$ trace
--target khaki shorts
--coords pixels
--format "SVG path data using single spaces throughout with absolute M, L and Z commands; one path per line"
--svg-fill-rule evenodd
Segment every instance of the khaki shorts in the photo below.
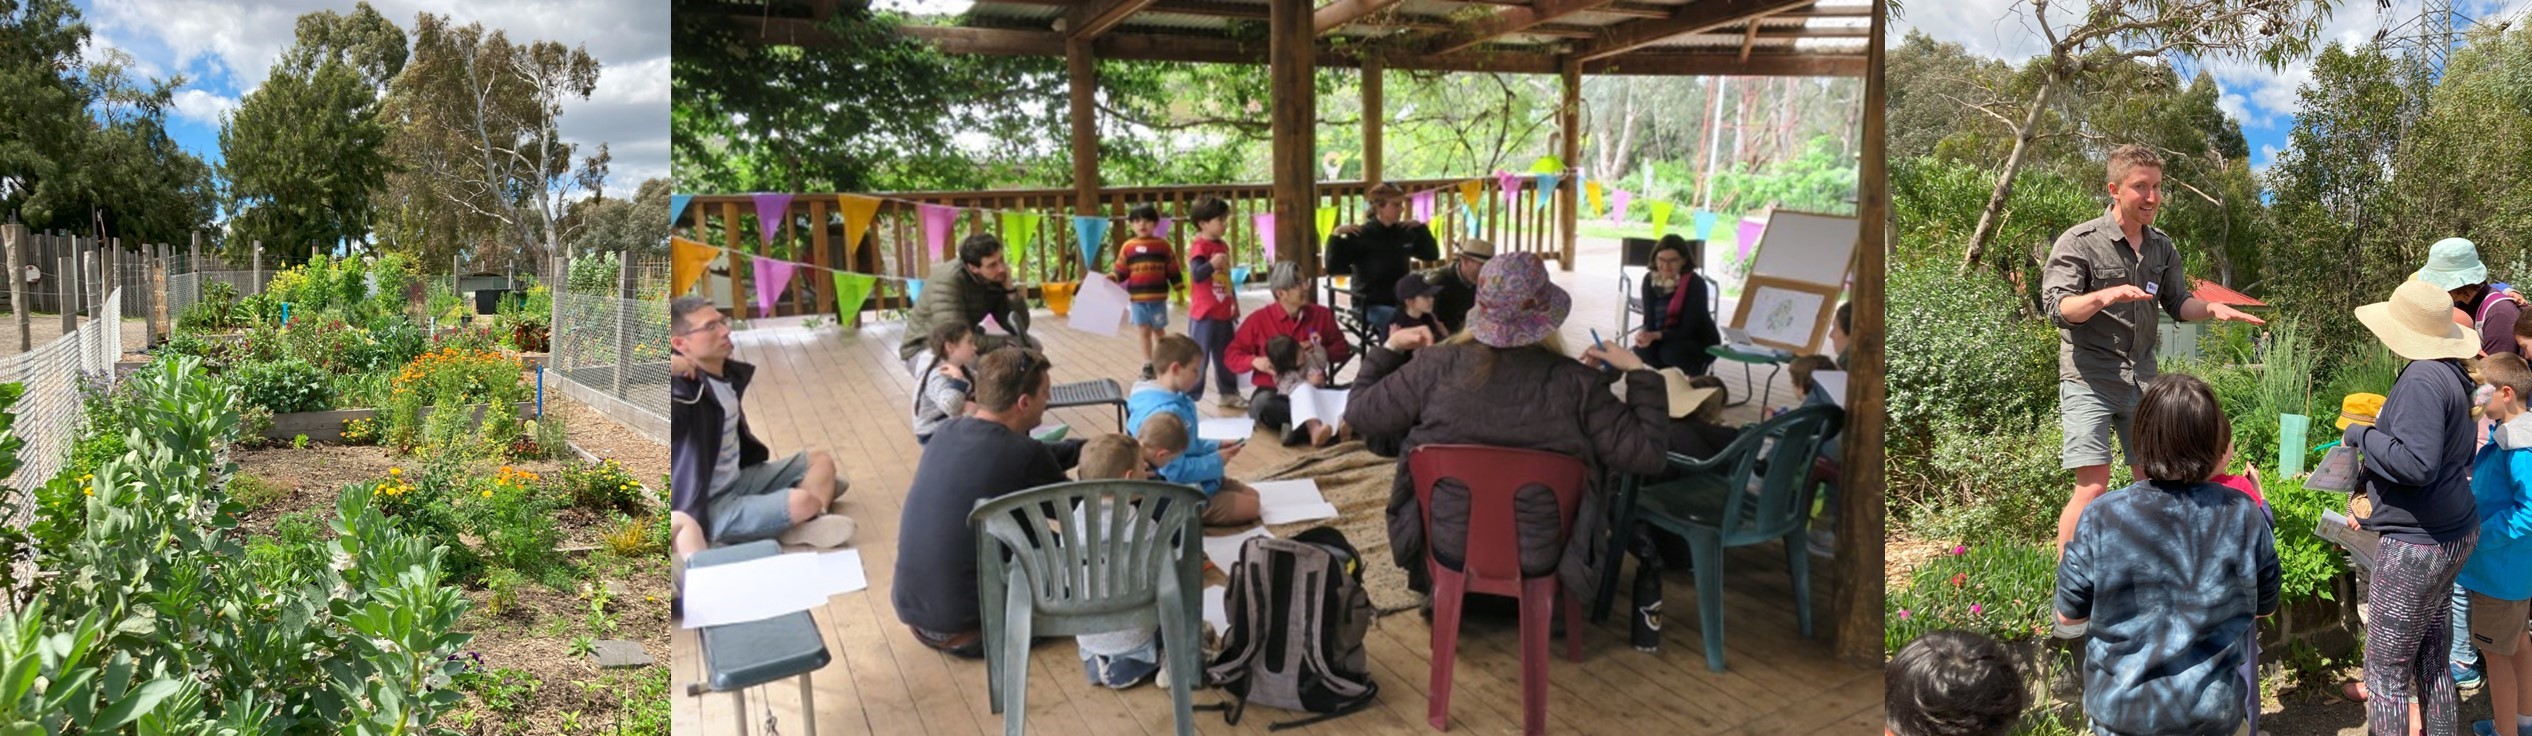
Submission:
M 2527 619 L 2532 619 L 2532 600 L 2499 600 L 2471 591 L 2470 596 L 2471 609 L 2468 624 L 2472 644 L 2483 652 L 2501 656 L 2513 656 L 2527 633 Z
M 2129 390 L 2119 397 L 2104 396 L 2087 383 L 2078 381 L 2060 381 L 2060 406 L 2063 440 L 2061 461 L 2063 470 L 2112 464 L 2114 458 L 2111 442 L 2115 435 L 2119 455 L 2126 456 L 2126 465 L 2136 465 L 2130 434 L 2140 392 Z

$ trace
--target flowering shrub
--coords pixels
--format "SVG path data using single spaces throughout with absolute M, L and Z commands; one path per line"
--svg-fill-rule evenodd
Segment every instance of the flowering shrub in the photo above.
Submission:
M 345 420 L 341 435 L 344 442 L 350 445 L 374 445 L 380 440 L 379 421 L 373 418 L 356 418 Z
M 490 403 L 504 406 L 526 399 L 530 388 L 520 383 L 517 362 L 490 350 L 466 351 L 446 346 L 418 357 L 398 371 L 383 417 L 387 443 L 400 449 L 412 449 L 421 443 L 421 409 L 426 406 L 443 407 Z M 487 412 L 486 422 L 496 422 L 495 412 Z M 515 421 L 507 431 L 516 434 Z
M 620 510 L 640 513 L 646 501 L 644 489 L 619 464 L 610 459 L 593 465 L 576 462 L 566 463 L 559 479 L 561 489 L 568 495 L 573 505 L 597 511 Z
M 2052 600 L 2056 577 L 2054 551 L 2046 546 L 2007 543 L 1957 547 L 1913 570 L 1908 587 L 1886 594 L 1885 637 L 1886 655 L 1891 655 L 1924 633 L 1942 629 L 1963 629 L 1981 633 L 2001 641 L 2028 640 L 2046 636 L 2054 619 Z
M 473 536 L 481 541 L 484 558 L 491 564 L 519 571 L 533 577 L 553 567 L 553 552 L 563 536 L 554 519 L 554 504 L 538 474 L 505 465 L 491 480 L 476 483 L 470 494 L 449 499 Z

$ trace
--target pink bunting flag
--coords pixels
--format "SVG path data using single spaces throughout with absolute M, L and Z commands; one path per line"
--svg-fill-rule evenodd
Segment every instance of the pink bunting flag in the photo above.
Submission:
M 1505 208 L 1510 208 L 1516 200 L 1522 179 L 1519 174 L 1506 171 L 1499 171 L 1496 175 L 1498 186 L 1504 199 Z
M 1270 261 L 1274 260 L 1276 251 L 1274 239 L 1276 223 L 1276 214 L 1270 211 L 1253 214 L 1253 222 L 1257 230 L 1258 238 L 1266 258 Z
M 1632 193 L 1623 189 L 1612 192 L 1611 199 L 1612 206 L 1609 220 L 1613 225 L 1623 222 L 1630 203 L 1633 197 Z
M 936 260 L 942 259 L 945 247 L 957 214 L 957 208 L 949 206 L 922 204 L 917 206 L 921 226 L 932 256 Z
M 762 257 L 754 259 L 757 292 L 756 300 L 760 310 L 760 317 L 771 317 L 775 299 L 784 292 L 793 273 L 798 264 L 776 259 Z
M 1173 240 L 1172 232 L 1173 218 L 1168 216 L 1163 216 L 1158 219 L 1154 232 L 1155 236 L 1167 240 Z
M 1744 259 L 1749 258 L 1752 251 L 1763 235 L 1766 225 L 1766 221 L 1745 218 L 1740 221 L 1737 231 L 1737 240 L 1736 247 L 1740 256 Z
M 793 195 L 785 193 L 759 193 L 752 196 L 756 207 L 762 242 L 771 243 L 775 232 L 787 216 L 787 207 Z
M 1414 219 L 1419 222 L 1428 222 L 1432 220 L 1435 203 L 1436 192 L 1430 190 L 1415 193 L 1411 199 L 1411 203 Z

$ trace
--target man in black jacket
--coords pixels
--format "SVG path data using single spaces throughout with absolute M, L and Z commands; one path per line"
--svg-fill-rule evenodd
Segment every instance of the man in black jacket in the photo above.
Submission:
M 1435 295 L 1434 313 L 1452 334 L 1462 329 L 1468 312 L 1473 308 L 1478 277 L 1483 267 L 1494 255 L 1495 247 L 1488 241 L 1475 238 L 1465 238 L 1455 244 L 1455 257 L 1450 264 L 1424 272 L 1425 279 L 1441 288 Z
M 732 349 L 727 318 L 702 297 L 683 297 L 672 302 L 671 469 L 673 546 L 678 560 L 710 547 L 776 537 L 782 543 L 831 548 L 849 543 L 855 524 L 832 507 L 845 486 L 831 457 L 825 451 L 798 452 L 778 462 L 768 462 L 771 453 L 748 429 L 740 401 L 755 372 L 751 364 L 729 359 Z
M 1411 260 L 1432 261 L 1440 259 L 1437 242 L 1426 224 L 1404 219 L 1407 197 L 1397 186 L 1383 183 L 1365 193 L 1371 216 L 1369 223 L 1338 227 L 1327 242 L 1327 269 L 1330 274 L 1350 274 L 1353 306 L 1360 311 L 1363 324 L 1370 326 L 1386 325 L 1401 303 L 1392 291 L 1397 281 L 1411 271 Z

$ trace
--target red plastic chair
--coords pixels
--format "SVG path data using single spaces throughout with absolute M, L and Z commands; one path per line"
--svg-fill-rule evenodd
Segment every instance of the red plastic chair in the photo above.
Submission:
M 1429 551 L 1426 560 L 1434 585 L 1429 723 L 1438 730 L 1447 731 L 1449 698 L 1464 595 L 1470 591 L 1514 597 L 1519 600 L 1524 732 L 1533 735 L 1545 732 L 1551 609 L 1560 598 L 1566 614 L 1567 659 L 1580 662 L 1582 621 L 1578 599 L 1566 592 L 1556 572 L 1528 579 L 1522 575 L 1515 519 L 1515 491 L 1528 485 L 1542 485 L 1554 491 L 1561 519 L 1556 544 L 1561 548 L 1571 534 L 1579 503 L 1587 485 L 1585 464 L 1577 458 L 1542 451 L 1469 445 L 1427 445 L 1411 451 L 1408 460 L 1429 543 L 1433 537 L 1433 500 L 1436 483 L 1448 477 L 1467 487 L 1470 495 L 1469 529 L 1462 571 L 1447 569 Z

